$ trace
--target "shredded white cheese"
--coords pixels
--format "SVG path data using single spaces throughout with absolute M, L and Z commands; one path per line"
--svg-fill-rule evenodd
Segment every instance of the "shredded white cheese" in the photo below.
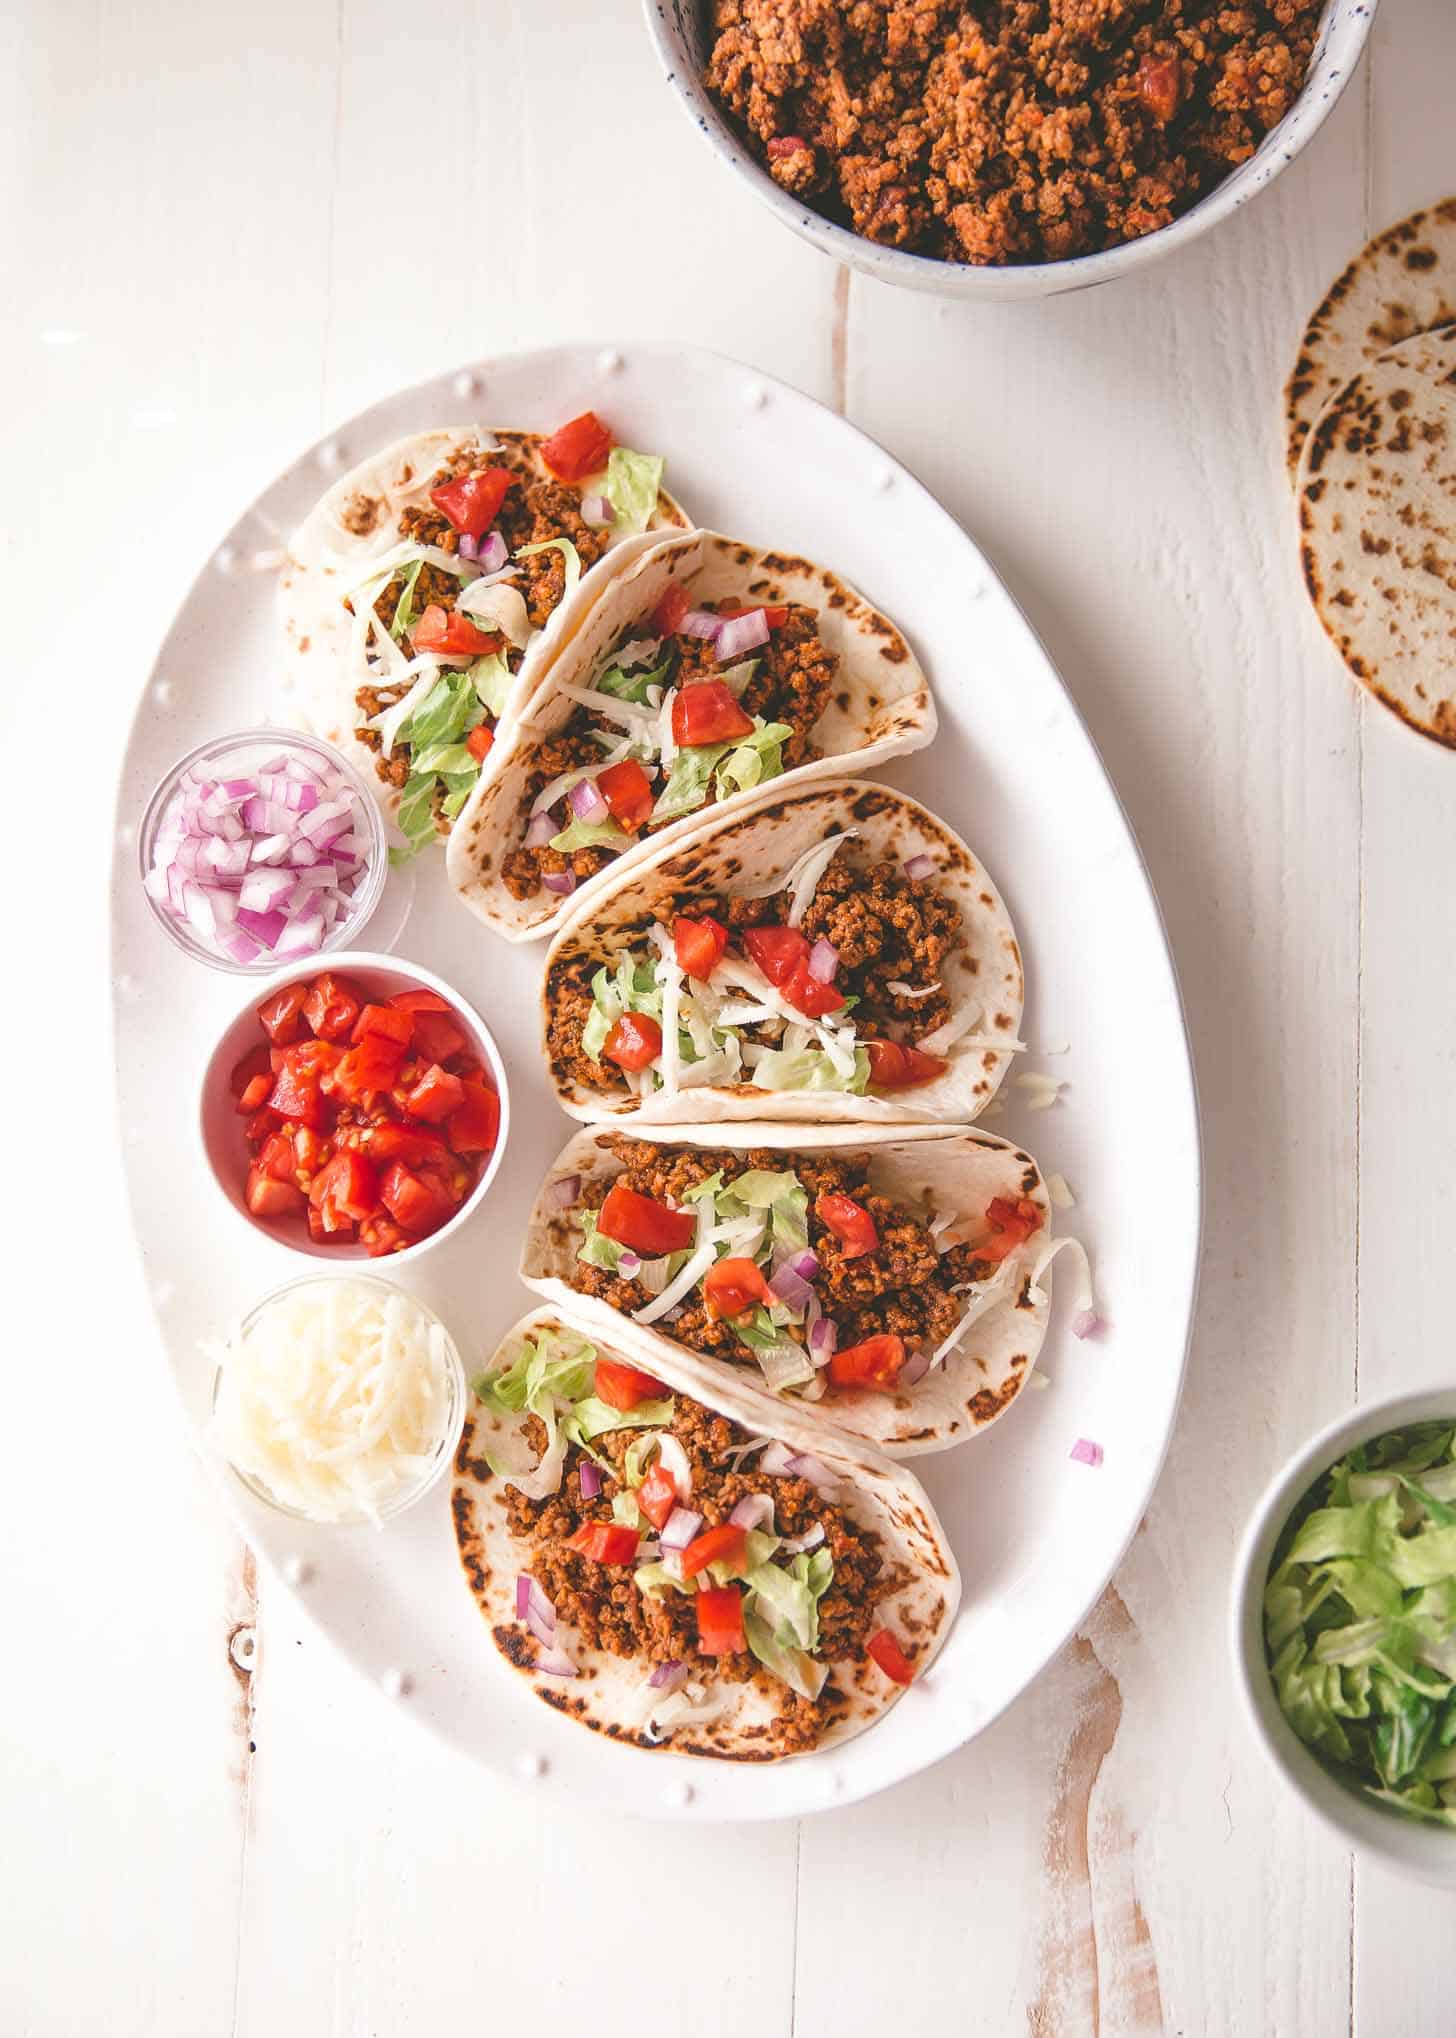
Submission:
M 951 1351 L 955 1349 L 971 1326 L 1003 1298 L 1012 1283 L 1011 1276 L 1018 1256 L 1011 1254 L 1000 1265 L 996 1274 L 976 1291 L 971 1302 L 947 1338 L 936 1348 L 931 1360 L 932 1368 L 940 1364 Z
M 1076 1199 L 1065 1179 L 1060 1173 L 1052 1173 L 1046 1177 L 1046 1182 L 1049 1198 L 1054 1207 L 1065 1210 L 1076 1206 Z
M 1029 1109 L 1042 1110 L 1051 1108 L 1058 1100 L 1061 1090 L 1068 1086 L 1065 1081 L 1060 1081 L 1042 1073 L 1028 1072 L 1017 1075 L 1014 1079 L 1017 1086 L 1028 1092 L 1027 1104 Z
M 319 1522 L 379 1521 L 406 1492 L 429 1476 L 446 1441 L 457 1392 L 455 1363 L 443 1328 L 412 1298 L 368 1281 L 344 1278 L 309 1282 L 280 1294 L 212 1351 L 220 1368 L 210 1434 L 230 1461 L 282 1505 Z

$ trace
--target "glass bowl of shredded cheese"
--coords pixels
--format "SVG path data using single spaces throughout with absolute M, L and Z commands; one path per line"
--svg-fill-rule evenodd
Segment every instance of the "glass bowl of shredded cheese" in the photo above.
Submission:
M 306 1277 L 276 1290 L 208 1351 L 216 1363 L 208 1439 L 254 1496 L 295 1519 L 334 1524 L 382 1523 L 416 1503 L 450 1465 L 463 1425 L 467 1388 L 461 1357 L 444 1325 L 420 1299 L 377 1277 Z

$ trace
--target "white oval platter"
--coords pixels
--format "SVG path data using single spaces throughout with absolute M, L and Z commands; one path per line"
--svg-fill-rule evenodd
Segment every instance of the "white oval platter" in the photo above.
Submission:
M 630 1812 L 711 1820 L 792 1816 L 873 1793 L 943 1757 L 986 1727 L 1036 1676 L 1092 1606 L 1141 1520 L 1176 1413 L 1196 1284 L 1201 1214 L 1197 1103 L 1176 982 L 1155 899 L 1125 816 L 1072 700 L 1019 610 L 970 538 L 903 467 L 840 417 L 770 377 L 711 354 L 639 344 L 564 348 L 482 362 L 386 399 L 304 453 L 219 539 L 168 634 L 140 705 L 122 773 L 112 885 L 118 1107 L 134 1217 L 167 1356 L 194 1435 L 206 1417 L 211 1373 L 199 1343 L 303 1265 L 239 1219 L 207 1172 L 197 1127 L 200 1072 L 239 995 L 239 982 L 182 957 L 153 921 L 136 877 L 134 828 L 149 790 L 177 755 L 209 736 L 287 713 L 277 691 L 276 565 L 282 539 L 341 468 L 406 432 L 465 419 L 547 430 L 590 406 L 601 410 L 623 442 L 666 454 L 668 485 L 703 524 L 819 559 L 855 583 L 906 629 L 935 685 L 942 724 L 933 746 L 888 775 L 945 816 L 983 858 L 1007 899 L 1026 953 L 1028 1068 L 1067 1086 L 1045 1111 L 1012 1082 L 988 1128 L 1023 1141 L 1078 1199 L 1057 1221 L 1088 1243 L 1107 1327 L 1086 1342 L 1070 1335 L 1066 1279 L 1041 1364 L 1050 1389 L 1028 1392 L 981 1438 L 914 1464 L 946 1522 L 964 1574 L 963 1608 L 942 1656 L 880 1726 L 832 1754 L 762 1766 L 715 1764 L 603 1742 L 535 1702 L 499 1660 L 458 1571 L 445 1486 L 386 1530 L 310 1530 L 270 1513 L 225 1475 L 218 1490 L 252 1544 L 346 1658 L 458 1750 L 560 1802 L 582 1794 Z M 471 1365 L 530 1302 L 515 1273 L 522 1222 L 541 1173 L 572 1127 L 552 1102 L 538 1055 L 536 1004 L 544 944 L 512 948 L 491 938 L 448 894 L 437 855 L 391 883 L 366 943 L 379 946 L 407 912 L 394 948 L 455 984 L 493 1026 L 512 1076 L 514 1124 L 501 1175 L 470 1227 L 399 1277 L 442 1313 Z M 1082 1436 L 1103 1446 L 1097 1469 L 1069 1458 Z

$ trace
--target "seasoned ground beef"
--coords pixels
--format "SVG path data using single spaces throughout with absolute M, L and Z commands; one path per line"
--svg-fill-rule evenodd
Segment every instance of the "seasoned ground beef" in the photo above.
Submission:
M 791 733 L 781 745 L 785 771 L 815 759 L 821 754 L 812 741 L 814 729 L 828 702 L 837 670 L 837 659 L 818 638 L 816 611 L 801 605 L 791 605 L 785 622 L 773 630 L 767 643 L 750 653 L 758 665 L 739 697 L 746 714 L 789 726 Z M 536 753 L 520 812 L 525 816 L 538 793 L 561 772 L 602 761 L 602 748 L 588 734 L 593 728 L 609 730 L 613 726 L 584 705 Z M 502 878 L 512 896 L 522 901 L 535 895 L 545 874 L 571 869 L 581 882 L 611 862 L 614 852 L 604 847 L 567 854 L 521 844 L 503 858 Z M 720 677 L 724 669 L 711 642 L 677 635 L 664 644 L 662 656 L 672 658 L 674 668 L 663 678 L 664 687 Z M 648 619 L 640 619 L 623 634 L 624 643 L 648 630 Z M 641 831 L 643 838 L 670 824 L 648 822 Z
M 909 878 L 900 864 L 881 862 L 866 869 L 856 865 L 847 849 L 839 852 L 821 877 L 801 926 L 807 939 L 828 938 L 840 954 L 835 988 L 858 1001 L 851 1012 L 856 1032 L 863 1037 L 885 1037 L 917 1043 L 949 1018 L 949 999 L 942 982 L 945 960 L 965 939 L 959 908 L 928 878 Z M 621 1072 L 612 1064 L 594 1060 L 581 1049 L 582 1031 L 593 1008 L 590 983 L 597 964 L 589 961 L 556 971 L 549 980 L 548 1057 L 557 1079 L 608 1092 L 621 1086 Z M 699 893 L 681 895 L 662 908 L 663 923 L 711 915 L 737 935 L 747 928 L 785 922 L 790 902 L 787 891 L 758 899 Z M 776 1046 L 783 1035 L 780 1022 L 738 1028 L 742 1041 Z
M 580 517 L 580 490 L 534 475 L 522 453 L 505 447 L 487 456 L 472 448 L 464 449 L 430 476 L 430 488 L 483 468 L 510 465 L 517 471 L 492 527 L 501 534 L 512 553 L 524 545 L 550 538 L 569 538 L 579 552 L 584 573 L 607 549 L 609 532 L 587 526 Z M 560 549 L 554 548 L 517 562 L 518 579 L 513 584 L 523 596 L 532 628 L 542 629 L 564 594 L 566 563 Z M 397 535 L 456 555 L 460 536 L 433 503 L 408 505 L 399 515 Z M 444 568 L 426 562 L 416 578 L 410 611 L 415 621 L 433 604 L 452 610 L 460 591 L 461 579 Z M 355 692 L 361 723 L 397 703 L 412 680 L 401 686 L 363 686 Z M 397 742 L 388 756 L 376 755 L 375 769 L 380 780 L 399 790 L 410 775 L 410 748 Z M 390 580 L 373 604 L 385 627 L 392 626 L 407 582 L 404 570 Z M 442 810 L 448 789 L 437 779 L 434 798 L 437 826 L 443 834 L 450 825 Z M 498 645 L 512 673 L 519 670 L 525 652 L 501 638 Z M 377 754 L 381 748 L 379 733 L 361 725 L 358 739 Z
M 980 265 L 1060 260 L 1116 245 L 1170 224 L 1247 158 L 1298 97 L 1311 59 L 1323 0 L 970 0 L 715 0 L 707 86 L 783 188 L 873 241 L 937 258 Z
M 964 1312 L 965 1297 L 954 1289 L 991 1276 L 995 1267 L 963 1243 L 939 1254 L 923 1219 L 870 1185 L 870 1154 L 786 1154 L 772 1150 L 733 1151 L 672 1146 L 615 1135 L 609 1143 L 624 1167 L 619 1179 L 628 1187 L 658 1201 L 680 1206 L 691 1188 L 720 1170 L 726 1183 L 747 1170 L 793 1168 L 808 1194 L 809 1244 L 821 1263 L 815 1286 L 826 1315 L 834 1319 L 842 1348 L 888 1332 L 934 1349 L 949 1335 Z M 757 1366 L 752 1351 L 739 1340 L 731 1324 L 710 1318 L 699 1300 L 690 1297 L 657 1325 L 675 1340 L 712 1356 Z M 842 1243 L 817 1217 L 814 1200 L 826 1192 L 849 1196 L 872 1215 L 879 1237 L 877 1250 L 847 1259 Z M 626 1314 L 645 1307 L 651 1298 L 640 1282 L 576 1259 L 570 1269 L 571 1286 Z M 598 1182 L 585 1194 L 586 1207 L 599 1208 L 608 1185 Z
M 777 1703 L 774 1738 L 784 1752 L 811 1746 L 843 1708 L 832 1672 L 818 1701 L 803 1700 L 761 1668 L 749 1651 L 714 1658 L 699 1653 L 694 1596 L 670 1591 L 656 1599 L 635 1585 L 632 1565 L 602 1565 L 566 1547 L 583 1522 L 611 1522 L 613 1497 L 627 1489 L 623 1480 L 603 1473 L 601 1494 L 583 1501 L 580 1488 L 581 1451 L 571 1447 L 558 1494 L 536 1502 L 507 1486 L 508 1527 L 521 1544 L 520 1569 L 529 1572 L 585 1646 L 646 1663 L 682 1661 L 701 1682 L 757 1680 Z M 704 1530 L 725 1523 L 740 1499 L 765 1492 L 774 1500 L 776 1533 L 792 1538 L 821 1524 L 834 1566 L 833 1581 L 819 1602 L 820 1658 L 829 1664 L 860 1659 L 880 1599 L 900 1588 L 904 1574 L 886 1566 L 879 1538 L 802 1478 L 770 1477 L 756 1470 L 753 1457 L 736 1471 L 726 1453 L 751 1439 L 737 1424 L 678 1394 L 670 1427 L 683 1446 L 692 1469 L 692 1508 L 703 1515 Z M 620 1469 L 630 1446 L 649 1431 L 621 1429 L 597 1439 L 592 1450 Z M 538 1455 L 546 1443 L 544 1426 L 532 1415 L 525 1420 L 525 1436 Z

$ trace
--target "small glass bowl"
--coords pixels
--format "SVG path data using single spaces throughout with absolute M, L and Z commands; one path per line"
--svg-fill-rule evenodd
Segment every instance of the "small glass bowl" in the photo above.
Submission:
M 469 1390 L 464 1367 L 453 1336 L 435 1312 L 417 1296 L 379 1277 L 352 1273 L 336 1276 L 305 1276 L 273 1290 L 248 1313 L 237 1328 L 245 1336 L 271 1306 L 300 1289 L 325 1289 L 342 1279 L 402 1298 L 443 1332 L 447 1358 L 447 1409 L 441 1434 L 426 1470 L 378 1510 L 377 1518 L 362 1513 L 320 1518 L 281 1500 L 260 1480 L 234 1463 L 218 1438 L 209 1433 L 208 1440 L 212 1452 L 253 1496 L 277 1514 L 321 1528 L 373 1525 L 396 1518 L 423 1498 L 437 1483 L 452 1463 L 463 1429 Z M 215 1368 L 210 1399 L 211 1413 L 216 1414 L 224 1367 L 220 1362 Z
M 347 912 L 338 919 L 317 951 L 307 957 L 279 958 L 265 948 L 252 962 L 242 963 L 215 951 L 198 936 L 190 922 L 165 910 L 147 891 L 143 892 L 156 920 L 183 952 L 213 968 L 230 974 L 263 978 L 295 962 L 312 962 L 344 946 L 353 946 L 377 906 L 388 874 L 388 846 L 378 802 L 359 771 L 333 745 L 291 729 L 254 728 L 211 740 L 182 757 L 161 780 L 146 805 L 138 836 L 139 871 L 144 882 L 152 864 L 154 847 L 165 816 L 185 774 L 199 767 L 216 768 L 219 776 L 242 775 L 270 756 L 291 752 L 340 776 L 348 785 L 360 806 L 369 838 L 365 871 Z

